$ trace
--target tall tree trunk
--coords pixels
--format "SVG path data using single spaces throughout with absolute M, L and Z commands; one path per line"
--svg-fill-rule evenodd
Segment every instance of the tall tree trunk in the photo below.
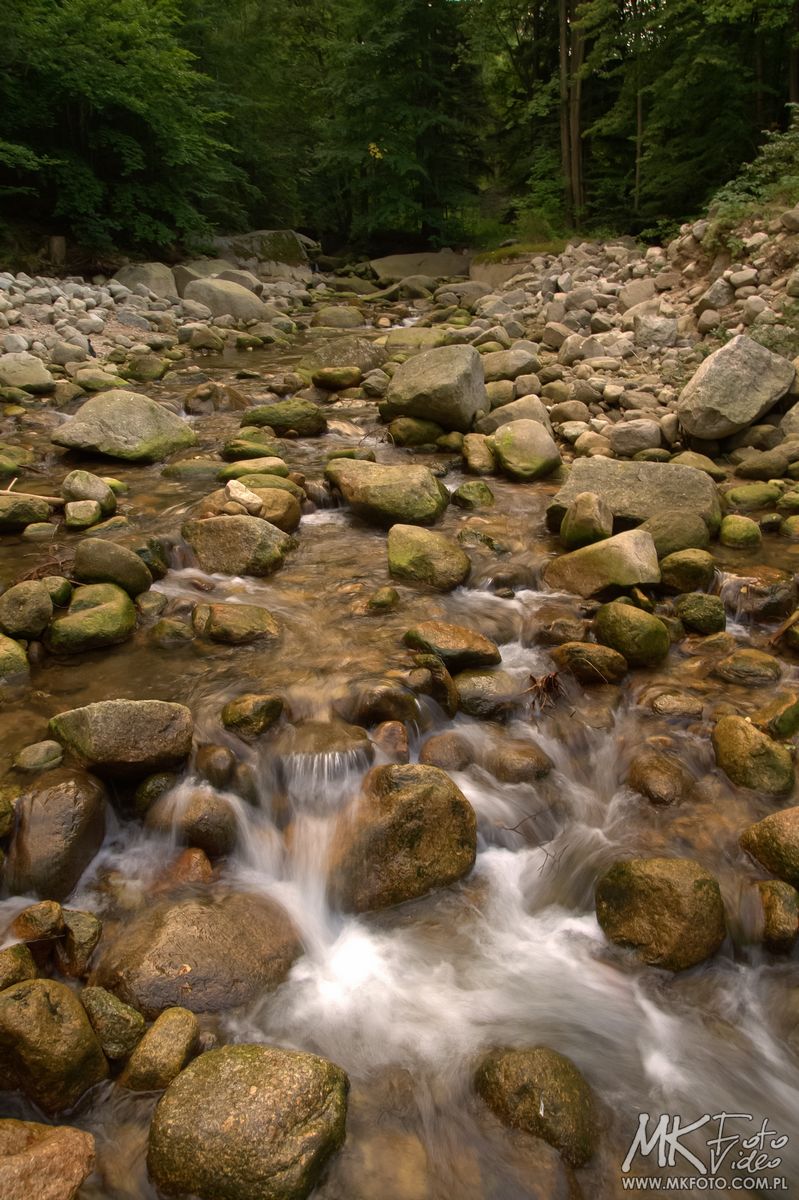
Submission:
M 570 30 L 569 130 L 571 167 L 571 180 L 574 220 L 576 227 L 580 227 L 584 205 L 581 104 L 582 96 L 582 79 L 580 74 L 583 64 L 585 48 L 585 40 L 582 30 L 571 23 Z
M 793 5 L 793 18 L 788 31 L 789 35 L 789 102 L 799 104 L 799 0 Z
M 561 161 L 564 182 L 566 219 L 569 224 L 574 221 L 575 203 L 573 180 L 573 160 L 571 146 L 570 96 L 569 81 L 570 71 L 569 55 L 570 45 L 569 30 L 570 4 L 569 0 L 559 0 L 559 72 Z
M 636 124 L 635 157 L 634 202 L 634 212 L 637 216 L 640 211 L 640 206 L 642 171 L 643 129 L 643 92 L 639 85 L 636 95 Z

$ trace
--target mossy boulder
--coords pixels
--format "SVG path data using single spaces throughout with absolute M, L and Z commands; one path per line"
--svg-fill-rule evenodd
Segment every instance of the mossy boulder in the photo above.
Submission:
M 76 551 L 73 572 L 74 578 L 83 583 L 112 583 L 124 589 L 133 598 L 150 588 L 153 578 L 148 568 L 140 556 L 128 548 L 99 537 L 89 537 L 82 540 Z
M 447 491 L 427 467 L 412 465 L 396 466 L 344 459 L 336 459 L 329 462 L 325 470 L 325 476 L 340 493 L 355 515 L 378 525 L 389 526 L 398 521 L 406 525 L 432 525 L 443 513 L 450 499 Z
M 794 765 L 790 751 L 783 745 L 773 740 L 744 717 L 730 715 L 719 718 L 711 735 L 717 765 L 734 784 L 770 795 L 783 795 L 793 790 L 795 779 Z
M 125 641 L 132 635 L 136 627 L 136 611 L 129 594 L 115 583 L 100 583 L 75 588 L 67 612 L 52 622 L 45 634 L 45 641 L 49 649 L 55 653 L 72 654 L 112 646 Z
M 661 576 L 653 541 L 648 533 L 636 529 L 621 533 L 557 557 L 549 562 L 544 571 L 544 582 L 553 590 L 571 592 L 586 597 L 613 589 L 660 582 Z
M 268 576 L 282 565 L 286 554 L 293 544 L 291 538 L 284 532 L 268 522 L 256 517 L 241 515 L 214 517 L 186 522 L 182 528 L 182 535 L 193 551 L 201 569 L 209 573 L 235 575 Z
M 328 867 L 329 890 L 334 903 L 348 911 L 361 912 L 393 906 L 459 880 L 473 868 L 476 854 L 476 817 L 470 804 L 449 777 L 435 766 L 398 764 L 373 768 L 366 777 L 361 795 L 341 815 L 335 832 Z
M 253 408 L 248 410 L 242 424 L 248 426 L 269 426 L 278 437 L 291 432 L 301 437 L 316 437 L 326 433 L 327 423 L 323 410 L 312 401 L 299 399 L 285 399 L 269 405 Z
M 765 509 L 773 508 L 782 497 L 782 489 L 776 483 L 760 482 L 754 482 L 737 486 L 727 491 L 724 495 L 724 501 L 727 507 L 735 512 L 744 513 Z
M 675 604 L 675 613 L 687 630 L 704 635 L 710 635 L 724 630 L 726 626 L 726 614 L 724 604 L 720 597 L 698 592 L 693 592 L 679 597 Z
M 719 535 L 721 544 L 733 548 L 745 548 L 759 546 L 762 540 L 762 534 L 757 522 L 747 517 L 738 515 L 727 515 L 722 521 Z
M 673 592 L 705 591 L 712 584 L 715 574 L 715 563 L 712 555 L 707 551 L 700 549 L 686 549 L 672 553 L 661 559 L 660 564 L 662 587 Z
M 30 580 L 18 583 L 12 586 L 0 596 L 0 631 L 12 639 L 20 638 L 29 639 L 40 637 L 52 618 L 53 606 L 49 592 L 43 583 L 37 580 Z
M 590 1160 L 597 1148 L 598 1136 L 598 1118 L 596 1102 L 591 1089 L 571 1059 L 547 1047 L 537 1046 L 530 1048 L 493 1049 L 481 1059 L 475 1075 L 475 1089 L 494 1114 L 506 1125 L 541 1138 L 559 1150 L 565 1160 L 573 1166 L 581 1166 Z
M 717 879 L 690 858 L 633 858 L 615 863 L 598 881 L 596 889 L 596 913 L 599 924 L 608 939 L 619 945 L 632 948 L 641 962 L 674 971 L 685 970 L 711 957 L 720 948 L 726 933 L 724 908 Z
M 186 1008 L 174 1007 L 163 1011 L 137 1044 L 119 1078 L 119 1085 L 133 1091 L 153 1091 L 165 1089 L 181 1071 L 197 1046 L 200 1030 L 196 1016 Z
M 594 621 L 594 633 L 600 643 L 610 647 L 622 655 L 630 666 L 644 667 L 657 665 L 667 656 L 670 646 L 669 630 L 656 616 L 625 603 L 613 602 L 600 607 Z
M 17 496 L 12 493 L 0 495 L 0 532 L 16 532 L 22 530 L 29 524 L 46 522 L 50 515 L 50 505 L 43 499 Z
M 143 395 L 122 389 L 112 389 L 85 401 L 76 415 L 57 428 L 51 437 L 54 443 L 68 449 L 85 451 L 132 462 L 149 462 L 160 461 L 176 451 L 194 445 L 198 437 L 187 423 L 168 409 Z
M 164 1195 L 195 1195 L 200 1200 L 301 1200 L 310 1195 L 327 1161 L 344 1142 L 349 1079 L 335 1064 L 313 1055 L 261 1045 L 238 1044 L 202 1054 L 171 1083 L 156 1107 L 149 1135 L 147 1162 L 150 1177 Z
M 551 654 L 559 670 L 569 672 L 583 684 L 596 685 L 607 683 L 619 683 L 628 670 L 628 664 L 624 657 L 614 649 L 600 644 L 576 641 L 568 641 L 551 650 Z
M 501 661 L 501 654 L 496 644 L 482 634 L 464 627 L 436 621 L 420 623 L 407 631 L 402 639 L 406 645 L 422 652 L 436 655 L 452 670 L 459 670 L 470 667 L 494 666 Z
M 471 561 L 459 545 L 443 534 L 406 524 L 396 524 L 388 531 L 387 548 L 389 573 L 394 578 L 413 583 L 422 583 L 441 591 L 449 591 L 465 582 L 471 571 Z
M 704 549 L 710 544 L 710 534 L 706 523 L 698 513 L 685 508 L 653 514 L 639 527 L 649 532 L 653 539 L 659 559 L 687 549 Z
M 105 1054 L 109 1059 L 116 1060 L 127 1058 L 133 1051 L 145 1033 L 145 1021 L 141 1014 L 135 1009 L 125 1004 L 107 990 L 97 987 L 87 987 L 82 990 L 80 998 Z
M 388 427 L 389 436 L 395 445 L 402 447 L 414 447 L 428 445 L 435 445 L 437 439 L 443 435 L 444 429 L 434 422 L 428 421 L 413 417 L 398 417 L 391 421 Z
M 26 652 L 20 642 L 0 634 L 0 685 L 7 684 L 11 685 L 23 683 L 28 679 L 29 665 Z
M 790 807 L 771 814 L 744 830 L 740 838 L 740 844 L 758 863 L 773 875 L 794 887 L 799 887 L 799 807 Z
M 495 500 L 494 494 L 488 486 L 481 480 L 473 480 L 460 485 L 451 495 L 451 502 L 460 508 L 471 511 L 493 507 Z
M 524 481 L 532 481 L 550 475 L 561 466 L 562 460 L 558 449 L 551 435 L 543 424 L 535 420 L 523 419 L 505 423 L 488 438 L 488 445 L 503 471 L 513 479 Z
M 283 700 L 277 695 L 268 693 L 264 694 L 249 693 L 240 696 L 230 701 L 223 707 L 221 715 L 224 727 L 235 733 L 245 741 L 251 741 L 258 737 L 275 723 L 283 713 Z

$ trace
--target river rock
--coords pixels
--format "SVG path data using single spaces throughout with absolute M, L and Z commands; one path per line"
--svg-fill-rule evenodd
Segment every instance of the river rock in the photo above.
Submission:
M 749 827 L 741 834 L 740 844 L 756 861 L 773 875 L 794 887 L 799 887 L 799 807 L 790 807 L 771 814 Z
M 524 689 L 515 677 L 502 670 L 469 669 L 459 673 L 453 678 L 458 695 L 459 708 L 468 715 L 487 720 L 500 720 L 506 717 L 520 700 Z
M 5 882 L 11 893 L 36 895 L 43 898 L 63 900 L 71 893 L 86 868 L 102 845 L 105 831 L 106 791 L 100 781 L 83 772 L 63 768 L 44 773 L 23 790 L 16 801 L 16 827 L 6 866 Z
M 136 629 L 136 611 L 128 593 L 115 584 L 104 583 L 79 587 L 74 590 L 67 613 L 54 619 L 45 633 L 45 642 L 53 653 L 72 654 L 116 645 L 128 639 Z
M 737 650 L 721 659 L 713 668 L 712 675 L 725 682 L 749 687 L 760 686 L 776 682 L 780 678 L 782 671 L 779 661 L 773 656 L 751 648 L 736 649 Z
M 544 581 L 552 590 L 570 592 L 586 597 L 597 594 L 611 587 L 619 588 L 660 582 L 661 576 L 654 543 L 650 534 L 640 529 L 627 531 L 553 559 L 547 565 L 544 572 Z
M 300 951 L 299 937 L 285 912 L 271 900 L 255 895 L 233 893 L 217 897 L 208 894 L 149 906 L 147 910 L 129 919 L 116 938 L 102 948 L 91 982 L 108 989 L 152 1019 L 166 1008 L 182 1006 L 194 1012 L 218 1012 L 243 1005 L 280 984 Z
M 489 407 L 485 389 L 482 361 L 479 354 L 471 345 L 454 345 L 434 348 L 411 357 L 396 370 L 389 384 L 380 412 L 386 421 L 398 416 L 417 417 L 434 422 L 447 430 L 469 431 L 478 412 L 486 412 Z
M 264 406 L 249 409 L 241 424 L 248 426 L 269 426 L 277 436 L 282 436 L 289 433 L 294 433 L 301 437 L 314 437 L 323 435 L 327 428 L 327 422 L 323 410 L 314 402 L 297 398 L 283 400 Z
M 598 641 L 622 654 L 629 665 L 641 667 L 654 666 L 665 658 L 669 651 L 670 640 L 667 628 L 656 616 L 625 603 L 613 602 L 601 607 L 597 612 L 594 623 L 594 631 Z
M 72 574 L 74 578 L 83 583 L 107 583 L 116 584 L 134 598 L 151 587 L 153 580 L 151 573 L 139 555 L 125 547 L 100 537 L 86 537 L 80 542 L 76 551 Z
M 103 923 L 93 914 L 77 910 L 62 909 L 64 933 L 55 946 L 56 959 L 60 972 L 68 977 L 84 979 L 87 975 L 89 963 L 101 937 Z
M 0 355 L 0 387 L 19 389 L 36 394 L 44 394 L 54 391 L 55 381 L 40 358 L 25 351 L 11 352 Z
M 440 734 L 433 735 L 422 744 L 419 751 L 419 762 L 424 765 L 435 766 L 447 772 L 466 770 L 475 760 L 474 748 L 466 737 L 452 729 Z
M 489 447 L 502 468 L 511 478 L 529 481 L 547 476 L 560 467 L 562 462 L 560 453 L 551 435 L 540 422 L 533 420 L 515 420 L 502 425 L 488 439 Z
M 726 612 L 724 604 L 720 597 L 699 592 L 679 596 L 675 604 L 675 613 L 687 630 L 706 636 L 723 631 L 726 626 Z
M 87 987 L 82 990 L 80 998 L 95 1032 L 106 1056 L 111 1060 L 125 1059 L 132 1053 L 144 1034 L 145 1030 L 145 1021 L 141 1014 L 135 1009 L 125 1004 L 105 989 L 97 987 Z
M 192 624 L 196 633 L 216 642 L 231 645 L 249 644 L 256 641 L 276 642 L 280 636 L 280 626 L 268 610 L 258 605 L 227 604 L 196 605 L 193 611 Z
M 117 506 L 116 495 L 107 482 L 89 471 L 81 470 L 74 470 L 65 477 L 61 485 L 61 494 L 67 502 L 93 500 L 99 504 L 103 516 L 110 517 L 116 512 Z
M 75 1200 L 81 1185 L 93 1170 L 95 1159 L 95 1143 L 92 1134 L 67 1126 L 54 1126 L 13 1119 L 0 1120 L 0 1193 L 5 1200 Z
M 414 583 L 423 583 L 441 591 L 449 591 L 465 582 L 471 571 L 471 562 L 468 556 L 457 543 L 440 533 L 419 528 L 415 525 L 397 524 L 392 526 L 388 533 L 387 546 L 389 572 L 392 577 Z
M 559 670 L 568 671 L 583 684 L 619 683 L 627 672 L 628 665 L 623 655 L 609 647 L 588 642 L 568 641 L 549 651 Z
M 18 982 L 36 978 L 37 970 L 35 962 L 26 944 L 16 943 L 0 951 L 0 992 Z
M 531 740 L 522 738 L 506 738 L 498 742 L 485 753 L 481 765 L 500 782 L 512 784 L 532 783 L 539 779 L 544 778 L 552 771 L 554 764 L 552 760 L 539 745 Z
M 328 464 L 325 470 L 326 477 L 341 493 L 346 502 L 357 516 L 380 525 L 391 525 L 398 521 L 415 525 L 431 525 L 443 514 L 449 499 L 447 491 L 427 467 L 412 465 L 387 465 L 355 460 L 335 459 Z
M 720 717 L 711 735 L 717 765 L 735 785 L 771 795 L 783 795 L 793 790 L 795 777 L 792 755 L 785 746 L 773 740 L 743 716 L 728 715 Z
M 661 581 L 663 587 L 675 592 L 703 591 L 710 587 L 714 580 L 716 568 L 713 556 L 707 551 L 699 549 L 687 549 L 669 554 L 660 561 Z
M 621 525 L 636 525 L 661 512 L 673 510 L 689 510 L 701 517 L 712 533 L 718 529 L 722 517 L 716 486 L 705 472 L 692 467 L 668 463 L 628 462 L 599 457 L 577 459 L 573 464 L 568 479 L 547 508 L 547 525 L 556 533 L 569 506 L 579 493 L 590 491 L 602 497 L 613 513 L 614 521 Z
M 652 748 L 646 748 L 634 756 L 627 773 L 627 785 L 655 805 L 672 805 L 690 797 L 694 789 L 694 778 L 676 757 Z
M 51 620 L 53 612 L 52 601 L 45 585 L 38 580 L 22 581 L 12 586 L 0 596 L 0 631 L 8 637 L 30 639 L 40 637 Z
M 14 532 L 24 529 L 27 525 L 47 522 L 50 515 L 50 507 L 46 500 L 37 498 L 18 496 L 12 493 L 0 494 L 0 532 Z
M 712 440 L 726 437 L 745 429 L 770 410 L 780 398 L 787 393 L 795 377 L 795 369 L 788 360 L 774 353 L 742 333 L 733 338 L 705 359 L 680 395 L 677 410 L 681 425 L 688 434 L 696 438 Z
M 172 269 L 163 263 L 157 262 L 145 262 L 141 263 L 132 263 L 122 267 L 114 275 L 114 280 L 132 290 L 141 284 L 156 296 L 162 299 L 178 299 L 178 293 Z
M 640 527 L 652 535 L 659 560 L 686 549 L 705 548 L 710 544 L 710 536 L 708 528 L 701 516 L 689 510 L 684 509 L 661 512 L 652 516 Z
M 50 720 L 49 732 L 86 766 L 103 774 L 146 774 L 165 770 L 182 764 L 191 752 L 193 729 L 192 713 L 183 705 L 157 700 L 130 700 L 120 699 L 99 702 L 63 712 Z
M 112 389 L 85 401 L 75 416 L 60 425 L 52 435 L 52 442 L 68 449 L 81 450 L 127 461 L 159 462 L 176 451 L 196 444 L 196 435 L 189 425 L 169 410 L 143 395 L 122 389 Z
M 764 880 L 758 882 L 757 887 L 763 910 L 763 944 L 773 953 L 790 953 L 799 935 L 799 893 L 788 884 L 780 880 Z
M 421 623 L 406 632 L 403 638 L 405 644 L 422 652 L 436 655 L 452 670 L 459 670 L 470 667 L 492 666 L 501 662 L 501 654 L 496 644 L 478 632 L 459 626 L 436 621 Z
M 200 1032 L 199 1022 L 193 1012 L 181 1007 L 166 1008 L 158 1017 L 136 1046 L 118 1081 L 121 1086 L 133 1091 L 153 1091 L 165 1089 L 182 1070 L 196 1048 Z
M 242 515 L 238 516 L 224 516 L 188 521 L 182 527 L 182 535 L 191 547 L 202 570 L 212 574 L 267 576 L 279 568 L 293 543 L 287 534 L 268 522 L 256 517 Z
M 0 1075 L 13 1087 L 19 1088 L 46 1113 L 51 1114 L 71 1108 L 88 1088 L 105 1079 L 108 1073 L 107 1063 L 83 1006 L 68 986 L 55 980 L 43 979 L 18 983 L 0 993 Z
M 202 278 L 189 281 L 183 291 L 184 298 L 205 305 L 210 311 L 213 317 L 231 316 L 235 322 L 264 321 L 268 319 L 269 309 L 252 291 L 238 283 L 220 278 Z
M 175 1078 L 157 1105 L 150 1130 L 147 1161 L 149 1173 L 158 1188 L 167 1195 L 191 1195 L 204 1200 L 301 1200 L 310 1195 L 327 1161 L 344 1142 L 349 1079 L 335 1064 L 313 1055 L 261 1045 L 238 1044 L 204 1053 Z
M 711 957 L 720 948 L 726 933 L 724 908 L 717 879 L 690 858 L 633 858 L 615 863 L 598 881 L 596 889 L 596 915 L 601 928 L 610 941 L 633 949 L 642 962 L 673 971 L 685 970 Z
M 417 764 L 397 764 L 374 768 L 365 778 L 361 796 L 340 815 L 329 859 L 329 889 L 335 904 L 348 911 L 363 912 L 395 905 L 456 881 L 473 869 L 476 853 L 476 819 L 472 807 L 451 779 L 439 768 Z
M 559 531 L 560 540 L 567 550 L 576 550 L 611 537 L 613 530 L 613 515 L 609 507 L 601 497 L 591 492 L 585 492 L 577 495 L 566 510 Z
M 511 422 L 521 420 L 533 420 L 545 427 L 548 432 L 552 432 L 549 415 L 543 402 L 536 395 L 527 395 L 493 408 L 491 412 L 480 418 L 475 424 L 476 432 L 487 435 L 494 433 L 502 426 Z
M 196 788 L 187 795 L 182 792 L 177 795 L 167 794 L 158 798 L 146 813 L 145 828 L 175 838 L 180 844 L 201 849 L 212 859 L 229 854 L 236 844 L 238 830 L 235 810 L 226 798 L 207 788 Z
M 598 1113 L 593 1093 L 582 1075 L 571 1060 L 547 1047 L 539 1046 L 530 1048 L 509 1048 L 492 1050 L 483 1057 L 478 1066 L 475 1077 L 475 1090 L 503 1124 L 541 1138 L 558 1149 L 568 1163 L 574 1166 L 584 1165 L 594 1154 L 598 1137 Z
M 283 713 L 283 702 L 280 696 L 269 693 L 264 694 L 248 693 L 227 702 L 223 708 L 221 714 L 223 725 L 245 741 L 251 741 L 258 737 L 275 723 Z
M 28 677 L 29 667 L 27 655 L 23 646 L 15 640 L 0 634 L 0 686 L 6 684 L 15 685 L 24 683 Z

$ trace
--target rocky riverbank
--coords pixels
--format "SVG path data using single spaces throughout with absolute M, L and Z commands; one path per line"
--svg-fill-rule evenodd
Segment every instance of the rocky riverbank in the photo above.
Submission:
M 708 257 L 700 224 L 666 248 L 590 243 L 524 262 L 500 290 L 469 278 L 322 276 L 277 280 L 252 260 L 140 265 L 94 283 L 0 275 L 0 472 L 0 698 L 2 702 L 0 1032 L 0 1190 L 3 1196 L 269 1198 L 393 1198 L 615 1196 L 638 1111 L 750 1111 L 785 1124 L 798 1088 L 794 950 L 799 926 L 799 807 L 795 807 L 794 741 L 799 731 L 799 385 L 791 342 L 799 275 L 799 215 L 793 212 L 742 233 L 740 260 Z M 651 1065 L 666 1052 L 681 1069 Z

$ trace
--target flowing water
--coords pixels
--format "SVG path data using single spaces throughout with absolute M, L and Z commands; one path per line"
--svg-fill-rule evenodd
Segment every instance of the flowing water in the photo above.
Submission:
M 155 647 L 145 622 L 128 644 L 65 662 L 43 657 L 34 666 L 31 691 L 4 706 L 0 749 L 7 767 L 18 748 L 44 735 L 48 716 L 99 699 L 156 697 L 186 703 L 195 715 L 198 740 L 226 744 L 249 766 L 256 789 L 250 803 L 228 794 L 239 823 L 237 848 L 217 869 L 218 883 L 271 896 L 285 906 L 301 930 L 305 950 L 283 985 L 250 1008 L 201 1021 L 221 1039 L 263 1041 L 320 1053 L 346 1068 L 352 1083 L 347 1142 L 316 1194 L 322 1200 L 546 1200 L 575 1195 L 556 1154 L 527 1136 L 503 1129 L 471 1092 L 474 1058 L 489 1045 L 549 1045 L 572 1058 L 601 1098 L 601 1150 L 589 1166 L 574 1172 L 584 1198 L 621 1196 L 620 1168 L 642 1112 L 680 1114 L 686 1122 L 722 1111 L 745 1114 L 792 1138 L 781 1152 L 783 1173 L 799 1187 L 799 973 L 795 956 L 779 960 L 757 948 L 756 870 L 737 847 L 739 830 L 770 810 L 756 796 L 735 790 L 714 770 L 708 720 L 719 703 L 747 712 L 762 702 L 762 693 L 720 685 L 708 677 L 713 657 L 688 638 L 657 671 L 632 672 L 621 687 L 582 688 L 567 681 L 565 695 L 539 712 L 530 699 L 506 725 L 447 717 L 430 701 L 411 732 L 411 759 L 427 735 L 454 727 L 477 745 L 531 737 L 554 759 L 555 771 L 537 784 L 505 785 L 478 767 L 452 775 L 479 814 L 479 848 L 476 869 L 463 883 L 397 909 L 356 918 L 331 910 L 324 889 L 324 859 L 335 813 L 357 793 L 366 765 L 357 752 L 298 758 L 276 772 L 268 736 L 250 748 L 225 733 L 218 716 L 224 701 L 244 691 L 275 690 L 285 697 L 294 719 L 330 720 L 360 682 L 397 677 L 412 665 L 401 635 L 420 619 L 443 619 L 477 628 L 500 643 L 504 667 L 524 686 L 553 669 L 539 632 L 557 616 L 578 614 L 577 601 L 539 590 L 539 568 L 556 546 L 543 527 L 550 486 L 490 481 L 498 504 L 479 517 L 449 508 L 441 530 L 474 529 L 470 585 L 444 596 L 402 586 L 396 611 L 369 615 L 363 600 L 388 582 L 384 535 L 329 503 L 304 515 L 297 548 L 276 575 L 264 580 L 206 576 L 175 552 L 171 572 L 154 587 L 169 599 L 165 615 L 187 618 L 198 599 L 263 604 L 284 630 L 278 645 L 229 648 L 198 641 L 168 649 Z M 642 967 L 606 942 L 593 915 L 594 880 L 615 858 L 633 853 L 690 855 L 718 875 L 731 934 L 715 959 L 680 976 Z M 121 802 L 102 851 L 69 901 L 114 923 L 168 892 L 167 870 L 177 851 L 170 837 L 145 832 Z M 81 1200 L 153 1200 L 144 1163 L 147 1127 L 157 1096 L 128 1093 L 110 1083 L 95 1089 L 68 1118 L 98 1136 L 98 1169 L 80 1192 Z M 137 531 L 176 538 L 184 514 L 214 484 L 163 479 L 159 468 L 112 468 L 131 485 L 124 507 Z M 334 431 L 325 439 L 289 442 L 289 464 L 318 481 L 332 441 L 372 447 L 380 461 L 408 462 L 414 456 L 384 442 L 371 405 L 342 401 L 329 412 Z M 623 785 L 627 764 L 645 742 L 672 749 L 700 780 L 695 796 L 672 808 L 656 809 Z M 743 578 L 769 559 L 762 553 L 717 559 L 730 612 L 728 631 L 740 644 L 763 645 L 771 626 L 753 626 L 736 606 Z M 9 583 L 55 552 L 6 537 L 0 549 L 0 579 Z M 653 712 L 652 698 L 675 689 L 699 698 L 702 716 L 666 719 Z M 237 415 L 195 418 L 202 451 L 215 451 L 239 424 Z M 292 365 L 286 353 L 249 355 L 246 366 L 265 371 Z M 462 478 L 446 457 L 417 456 L 456 486 Z M 29 1104 L 7 1095 L 3 1113 L 42 1119 Z M 198 780 L 191 768 L 172 796 L 176 812 Z M 54 461 L 37 490 L 57 485 L 64 471 Z M 213 379 L 230 380 L 239 359 L 206 372 Z M 0 904 L 7 919 L 26 902 L 17 896 Z M 795 687 L 798 669 L 786 661 L 783 682 Z M 178 396 L 180 387 L 156 384 L 153 395 Z M 799 550 L 780 542 L 779 566 Z M 476 538 L 486 534 L 502 545 L 498 554 Z M 257 392 L 257 381 L 235 381 L 243 391 Z M 291 823 L 291 854 L 283 836 Z

